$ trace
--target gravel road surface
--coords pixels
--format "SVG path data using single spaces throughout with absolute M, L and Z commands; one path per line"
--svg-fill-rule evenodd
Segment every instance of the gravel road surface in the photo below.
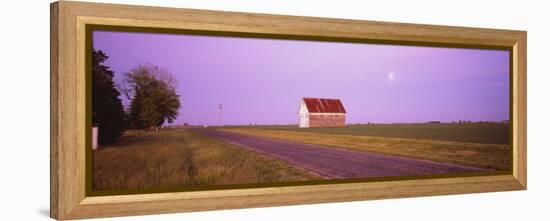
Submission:
M 275 158 L 283 160 L 297 167 L 312 171 L 326 178 L 367 178 L 376 177 L 409 176 L 427 175 L 456 173 L 479 172 L 488 172 L 489 170 L 477 168 L 403 157 L 393 156 L 369 152 L 348 150 L 325 146 L 299 143 L 247 135 L 242 134 L 209 129 L 198 129 L 197 131 L 205 135 L 222 140 L 231 144 Z

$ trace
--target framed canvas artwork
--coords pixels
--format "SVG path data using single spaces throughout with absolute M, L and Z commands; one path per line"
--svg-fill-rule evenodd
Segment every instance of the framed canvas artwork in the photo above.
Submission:
M 56 2 L 51 5 L 51 212 L 53 218 L 68 219 L 298 204 L 526 189 L 526 31 L 438 26 L 184 9 L 69 2 Z

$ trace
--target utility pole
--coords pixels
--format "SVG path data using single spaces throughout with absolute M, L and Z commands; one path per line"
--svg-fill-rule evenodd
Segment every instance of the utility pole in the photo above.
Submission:
M 219 122 L 219 127 L 223 126 L 222 125 L 222 110 L 223 106 L 222 103 L 219 103 L 218 106 L 219 110 L 219 114 L 218 118 Z

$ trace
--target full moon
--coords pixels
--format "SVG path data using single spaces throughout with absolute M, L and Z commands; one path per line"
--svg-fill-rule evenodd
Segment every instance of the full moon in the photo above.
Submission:
M 394 81 L 396 78 L 395 74 L 393 72 L 389 72 L 391 73 L 388 73 L 388 81 Z

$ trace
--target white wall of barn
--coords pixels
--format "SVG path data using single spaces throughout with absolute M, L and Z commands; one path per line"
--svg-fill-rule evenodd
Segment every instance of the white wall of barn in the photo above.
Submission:
M 309 118 L 310 114 L 304 101 L 302 100 L 298 114 L 299 116 L 299 127 L 302 128 L 309 128 L 310 126 L 310 122 Z

